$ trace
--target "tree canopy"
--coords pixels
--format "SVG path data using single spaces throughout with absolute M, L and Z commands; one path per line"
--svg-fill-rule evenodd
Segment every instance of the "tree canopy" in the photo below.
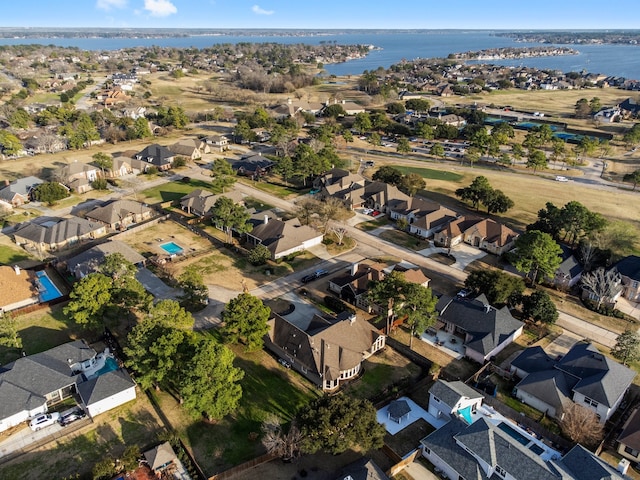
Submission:
M 99 330 L 103 325 L 103 316 L 112 299 L 111 291 L 112 285 L 112 279 L 105 275 L 100 273 L 93 273 L 84 277 L 79 281 L 75 283 L 73 289 L 69 295 L 70 299 L 69 303 L 63 309 L 64 314 L 69 316 L 78 324 L 86 327 L 92 330 Z
M 640 357 L 640 336 L 637 331 L 631 330 L 627 330 L 617 337 L 615 346 L 611 349 L 611 355 L 626 365 L 639 359 Z
M 57 201 L 69 196 L 69 191 L 64 186 L 57 182 L 45 182 L 34 188 L 33 193 L 34 198 L 38 201 L 47 203 L 50 206 L 54 205 Z
M 224 196 L 220 196 L 211 209 L 212 221 L 215 225 L 224 230 L 227 236 L 227 243 L 231 244 L 233 237 L 233 231 L 241 233 L 249 232 L 253 226 L 249 222 L 250 215 L 242 205 L 235 204 L 233 200 Z
M 467 277 L 465 281 L 465 287 L 478 294 L 484 294 L 491 305 L 508 305 L 513 306 L 520 303 L 521 296 L 525 289 L 525 284 L 522 278 L 497 270 L 482 269 L 472 271 Z
M 481 204 L 486 207 L 488 213 L 503 213 L 514 206 L 514 202 L 505 195 L 501 190 L 497 190 L 492 187 L 486 177 L 478 175 L 468 187 L 459 188 L 455 191 L 455 195 L 459 197 L 464 201 L 469 202 L 478 211 Z
M 244 343 L 247 351 L 254 351 L 260 349 L 263 344 L 263 338 L 268 331 L 267 321 L 270 315 L 270 308 L 264 305 L 261 299 L 248 293 L 242 293 L 227 304 L 222 314 L 222 319 L 224 322 L 222 329 L 222 333 L 227 342 L 234 343 Z
M 336 455 L 353 448 L 359 448 L 364 451 L 376 449 L 381 447 L 386 432 L 384 426 L 377 421 L 375 408 L 368 400 L 353 398 L 346 395 L 337 395 L 319 397 L 301 410 L 298 416 L 300 431 L 302 435 L 302 451 L 312 454 L 318 451 L 323 451 Z
M 512 263 L 518 271 L 525 273 L 535 283 L 553 276 L 561 263 L 561 259 L 562 249 L 549 234 L 536 230 L 532 230 L 521 235 L 516 239 L 514 252 L 511 256 Z
M 551 324 L 555 323 L 559 315 L 556 307 L 548 293 L 542 290 L 537 290 L 529 295 L 522 297 L 522 311 L 524 319 L 530 319 L 536 322 Z

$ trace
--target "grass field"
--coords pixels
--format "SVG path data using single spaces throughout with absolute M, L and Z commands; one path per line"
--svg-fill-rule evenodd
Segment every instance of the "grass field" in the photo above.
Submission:
M 464 175 L 450 171 L 425 168 L 402 166 L 395 167 L 405 175 L 412 173 L 417 174 L 426 179 L 433 180 L 437 180 L 455 182 L 460 182 L 464 177 Z
M 212 183 L 196 179 L 192 179 L 188 182 L 181 182 L 177 181 L 165 183 L 161 185 L 144 190 L 140 194 L 150 203 L 176 201 L 185 195 L 198 188 L 208 190 L 215 193 Z
M 30 258 L 28 254 L 23 250 L 11 242 L 9 238 L 3 235 L 0 238 L 0 265 L 12 265 L 20 261 L 25 260 Z

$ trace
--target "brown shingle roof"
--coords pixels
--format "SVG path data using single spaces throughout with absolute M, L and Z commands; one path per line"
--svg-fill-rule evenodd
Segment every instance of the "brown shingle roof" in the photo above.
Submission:
M 0 266 L 0 309 L 6 306 L 38 296 L 38 290 L 35 284 L 35 276 L 33 272 L 17 269 L 21 273 L 17 274 L 13 267 L 9 266 Z

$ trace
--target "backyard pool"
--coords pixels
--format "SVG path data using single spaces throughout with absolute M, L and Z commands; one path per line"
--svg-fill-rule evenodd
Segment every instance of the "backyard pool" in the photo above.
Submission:
M 63 296 L 59 289 L 55 286 L 44 270 L 43 270 L 36 272 L 37 277 L 37 281 L 39 289 L 39 297 L 41 302 L 46 302 Z
M 466 408 L 458 410 L 458 414 L 465 420 L 467 424 L 472 425 L 473 421 L 471 414 L 471 406 L 466 407 Z
M 503 422 L 499 424 L 498 423 L 497 427 L 513 438 L 520 443 L 525 446 L 530 443 L 531 440 L 507 424 Z
M 88 377 L 90 378 L 94 378 L 107 373 L 111 371 L 115 371 L 119 368 L 117 360 L 110 356 L 106 357 L 104 366 Z
M 175 255 L 182 254 L 184 249 L 174 242 L 169 242 L 161 245 L 159 246 L 170 255 Z

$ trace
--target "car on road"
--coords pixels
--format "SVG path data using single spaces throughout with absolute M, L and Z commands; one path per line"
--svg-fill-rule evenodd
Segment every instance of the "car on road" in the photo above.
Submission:
M 53 425 L 60 420 L 60 413 L 56 412 L 51 413 L 43 414 L 37 416 L 31 420 L 29 424 L 30 428 L 34 431 L 38 431 L 43 428 Z
M 562 182 L 567 182 L 570 180 L 567 177 L 563 176 L 556 176 L 555 179 L 555 181 Z
M 471 291 L 467 289 L 462 289 L 457 293 L 457 297 L 461 298 L 465 298 L 472 293 L 471 292 Z
M 326 270 L 322 269 L 318 270 L 311 274 L 305 276 L 301 279 L 302 283 L 307 283 L 328 275 L 330 273 Z
M 82 408 L 77 406 L 60 413 L 59 423 L 63 426 L 67 425 L 83 418 L 86 417 L 86 414 Z
M 285 360 L 281 358 L 279 358 L 278 361 L 282 366 L 288 369 L 291 368 L 291 364 L 289 363 Z

